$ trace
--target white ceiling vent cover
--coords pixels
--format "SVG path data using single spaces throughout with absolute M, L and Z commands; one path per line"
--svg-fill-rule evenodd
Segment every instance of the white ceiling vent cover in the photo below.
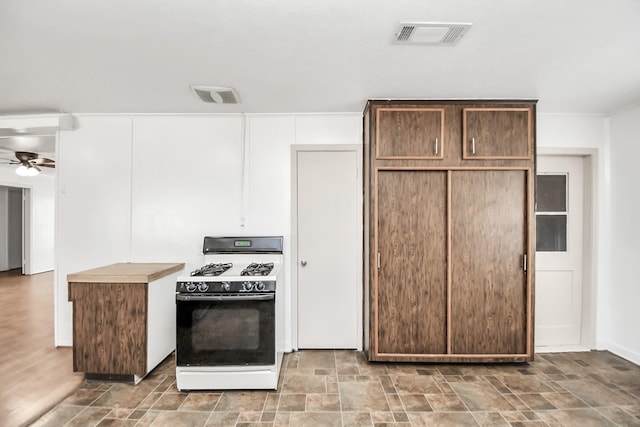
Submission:
M 207 103 L 228 104 L 236 104 L 240 102 L 239 97 L 235 90 L 229 87 L 203 86 L 197 86 L 193 85 L 189 87 L 196 94 L 200 100 Z
M 456 44 L 473 25 L 470 23 L 452 23 L 430 22 L 417 22 L 415 23 L 400 23 L 400 24 L 394 36 L 394 42 L 405 44 L 432 45 L 451 46 Z

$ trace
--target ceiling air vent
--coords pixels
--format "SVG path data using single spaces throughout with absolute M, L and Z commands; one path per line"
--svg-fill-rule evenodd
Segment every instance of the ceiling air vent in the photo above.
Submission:
M 394 42 L 405 44 L 432 45 L 451 46 L 457 43 L 471 27 L 472 23 L 450 23 L 428 22 L 422 22 L 418 23 L 401 23 L 394 35 Z
M 196 94 L 200 100 L 207 103 L 230 104 L 235 104 L 239 103 L 239 97 L 233 88 L 227 87 L 203 86 L 195 86 L 193 85 L 189 88 Z

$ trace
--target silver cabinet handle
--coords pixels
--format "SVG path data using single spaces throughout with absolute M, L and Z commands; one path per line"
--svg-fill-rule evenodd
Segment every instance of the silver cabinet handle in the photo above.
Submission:
M 439 148 L 438 143 L 439 142 L 437 136 L 435 139 L 435 155 L 438 155 Z
M 476 154 L 475 143 L 475 138 L 472 138 L 472 154 Z
M 307 261 L 305 260 L 301 260 L 301 263 L 300 261 L 301 266 L 305 267 L 307 265 Z

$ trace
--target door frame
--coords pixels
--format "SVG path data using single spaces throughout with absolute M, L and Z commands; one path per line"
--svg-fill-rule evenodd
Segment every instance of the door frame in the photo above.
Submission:
M 22 275 L 29 275 L 32 273 L 31 268 L 31 242 L 32 216 L 32 189 L 29 187 L 23 187 L 22 190 L 22 265 Z
M 298 276 L 297 272 L 298 266 L 298 214 L 297 210 L 298 202 L 297 194 L 298 188 L 298 177 L 297 172 L 299 152 L 356 152 L 356 159 L 363 160 L 363 149 L 361 144 L 313 144 L 305 145 L 297 144 L 291 146 L 291 333 L 292 347 L 294 351 L 298 351 Z M 356 298 L 358 305 L 356 318 L 358 319 L 357 332 L 360 339 L 356 350 L 361 351 L 364 336 L 363 327 L 363 291 L 362 268 L 359 268 L 358 283 Z M 360 160 L 357 167 L 357 187 L 363 189 L 363 164 Z M 364 198 L 362 192 L 359 199 L 363 209 Z M 363 235 L 361 234 L 361 245 L 363 246 Z
M 601 258 L 598 249 L 598 241 L 599 235 L 597 227 L 602 214 L 599 203 L 598 178 L 598 167 L 600 160 L 598 150 L 594 148 L 552 147 L 538 147 L 536 156 L 553 156 L 560 157 L 564 156 L 581 157 L 583 161 L 583 182 L 584 186 L 583 203 L 583 249 L 582 272 L 583 281 L 581 319 L 580 346 L 554 346 L 536 347 L 536 351 L 551 352 L 582 351 L 588 351 L 596 348 L 596 328 L 598 268 L 598 263 Z

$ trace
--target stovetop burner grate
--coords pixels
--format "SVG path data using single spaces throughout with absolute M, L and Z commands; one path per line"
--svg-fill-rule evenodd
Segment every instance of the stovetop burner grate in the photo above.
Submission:
M 274 266 L 273 261 L 268 263 L 253 263 L 249 264 L 246 268 L 242 270 L 241 275 L 244 276 L 267 276 L 272 270 Z
M 230 269 L 234 265 L 231 263 L 210 263 L 199 268 L 191 272 L 190 276 L 218 276 Z

